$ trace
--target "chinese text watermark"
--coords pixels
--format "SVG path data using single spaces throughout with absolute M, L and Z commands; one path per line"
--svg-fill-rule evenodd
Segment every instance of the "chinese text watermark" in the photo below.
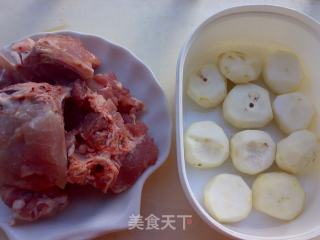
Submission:
M 187 226 L 188 225 L 192 224 L 192 215 L 181 214 L 177 215 L 162 215 L 159 217 L 153 214 L 151 214 L 145 217 L 144 218 L 141 214 L 136 215 L 133 214 L 129 216 L 128 223 L 128 229 L 131 230 L 135 229 L 142 230 L 162 230 L 167 229 L 176 230 L 176 229 L 181 227 L 182 230 L 185 231 Z

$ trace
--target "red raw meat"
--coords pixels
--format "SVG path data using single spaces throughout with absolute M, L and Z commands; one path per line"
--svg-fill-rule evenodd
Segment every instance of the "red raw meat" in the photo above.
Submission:
M 0 187 L 3 185 L 8 185 L 30 190 L 35 191 L 46 189 L 55 186 L 64 187 L 66 183 L 67 158 L 64 131 L 64 125 L 62 111 L 62 101 L 69 93 L 69 89 L 65 87 L 54 86 L 44 83 L 30 83 L 17 84 L 9 86 L 0 90 Z
M 110 156 L 103 152 L 99 154 L 95 153 L 91 154 L 90 153 L 84 154 L 76 153 L 72 154 L 69 158 L 69 165 L 68 172 L 69 174 L 68 179 L 70 183 L 81 185 L 90 185 L 96 188 L 101 190 L 105 194 L 114 183 L 119 173 L 119 167 L 120 167 L 118 163 L 110 159 Z
M 0 89 L 9 85 L 18 83 L 23 81 L 20 75 L 16 70 L 15 65 L 12 63 L 4 56 L 0 53 Z
M 66 107 L 65 112 L 78 112 L 78 114 L 65 114 L 65 121 L 69 128 L 73 128 L 67 135 L 69 164 L 68 173 L 68 181 L 74 184 L 85 185 L 89 184 L 105 192 L 106 192 L 114 182 L 119 172 L 119 163 L 115 162 L 111 159 L 111 155 L 128 151 L 133 145 L 129 139 L 130 132 L 126 129 L 121 116 L 117 111 L 116 107 L 111 100 L 106 100 L 100 95 L 87 88 L 83 82 L 77 81 L 74 85 L 71 99 Z
M 19 54 L 26 54 L 31 52 L 35 45 L 35 41 L 29 38 L 26 38 L 19 42 L 15 43 L 11 46 L 12 51 L 13 51 Z
M 114 160 L 120 163 L 121 165 L 120 171 L 116 181 L 112 187 L 111 186 L 111 191 L 115 193 L 119 193 L 128 189 L 132 185 L 133 185 L 138 178 L 145 170 L 148 167 L 156 162 L 158 155 L 158 149 L 153 140 L 153 139 L 148 136 L 148 129 L 146 125 L 142 122 L 138 122 L 132 123 L 127 123 L 126 127 L 131 134 L 135 139 L 135 147 L 126 153 L 120 154 L 114 156 Z
M 96 151 L 104 149 L 113 154 L 120 152 L 127 151 L 132 148 L 129 137 L 129 133 L 125 127 L 121 114 L 118 112 L 116 107 L 111 100 L 107 100 L 99 94 L 86 87 L 84 82 L 76 81 L 72 90 L 73 108 L 76 108 L 75 112 L 80 112 L 84 114 L 81 117 L 77 116 L 78 123 L 72 123 L 77 126 L 78 135 L 88 146 Z M 77 122 L 71 119 L 75 116 L 65 116 L 65 121 L 68 125 L 68 121 Z M 65 112 L 69 110 L 66 108 Z
M 71 116 L 77 116 L 77 119 L 81 119 L 80 123 L 76 124 L 71 120 L 76 127 L 67 134 L 69 163 L 68 174 L 68 182 L 83 185 L 89 184 L 105 192 L 110 188 L 117 193 L 122 192 L 132 185 L 148 166 L 154 164 L 157 158 L 157 148 L 153 141 L 147 134 L 148 129 L 142 122 L 124 123 L 123 119 L 113 103 L 114 101 L 107 100 L 100 95 L 87 88 L 84 83 L 79 81 L 74 84 L 72 92 L 72 97 L 76 101 L 72 103 L 79 109 L 83 109 L 76 111 L 84 113 L 84 116 L 80 117 L 74 114 Z M 69 118 L 65 118 L 65 122 L 68 123 Z M 73 106 L 69 105 L 70 109 Z
M 122 84 L 118 80 L 114 73 L 110 73 L 108 74 L 99 74 L 95 75 L 91 81 L 88 81 L 88 86 L 92 89 L 96 91 L 107 99 L 111 99 L 121 114 L 127 114 L 133 116 L 143 111 L 144 106 L 143 102 L 133 97 L 130 93 L 128 89 L 124 88 Z
M 135 183 L 138 178 L 148 167 L 156 162 L 158 155 L 158 151 L 157 147 L 153 141 L 148 135 L 144 135 L 144 136 L 139 143 L 137 143 L 136 147 L 127 153 L 120 155 L 114 157 L 121 163 L 119 174 L 115 182 L 111 187 L 112 192 L 117 193 L 122 192 L 126 190 Z
M 100 60 L 85 48 L 79 39 L 62 35 L 48 35 L 35 41 L 34 45 L 30 44 L 30 41 L 23 40 L 23 41 L 12 46 L 12 51 L 16 51 L 21 56 L 21 51 L 26 50 L 27 52 L 26 56 L 21 57 L 22 62 L 17 67 L 17 69 L 24 78 L 36 82 L 43 82 L 43 81 L 56 84 L 66 84 L 77 79 L 91 79 L 94 74 L 94 69 L 100 65 Z
M 23 63 L 24 59 L 28 56 L 34 47 L 35 45 L 35 41 L 29 38 L 27 38 L 23 40 L 14 44 L 11 46 L 12 54 L 15 58 L 15 54 L 14 56 L 13 53 L 15 53 L 18 55 L 19 59 L 17 59 L 17 62 L 22 63 Z
M 1 192 L 2 198 L 6 205 L 12 209 L 13 213 L 13 220 L 12 225 L 21 222 L 29 222 L 34 221 L 38 219 L 48 217 L 60 211 L 66 207 L 68 203 L 68 197 L 65 192 L 58 188 L 50 188 L 45 191 L 41 192 L 34 192 L 21 189 L 14 187 L 10 187 L 6 186 L 1 188 Z
M 129 91 L 121 84 L 113 73 L 94 75 L 94 69 L 99 66 L 100 62 L 98 58 L 87 50 L 78 39 L 61 35 L 48 35 L 37 40 L 27 39 L 12 45 L 12 52 L 19 56 L 17 65 L 12 64 L 0 54 L 0 192 L 5 203 L 13 210 L 15 219 L 19 221 L 31 221 L 52 215 L 64 208 L 68 201 L 67 192 L 63 189 L 67 183 L 78 185 L 90 185 L 105 193 L 109 191 L 119 193 L 128 189 L 149 166 L 155 163 L 158 155 L 158 150 L 153 140 L 148 134 L 148 127 L 142 122 L 138 121 L 138 116 L 144 109 L 144 103 L 132 96 Z

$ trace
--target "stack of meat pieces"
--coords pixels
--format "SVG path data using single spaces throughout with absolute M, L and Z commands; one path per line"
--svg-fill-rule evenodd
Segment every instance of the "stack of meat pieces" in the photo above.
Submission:
M 48 35 L 35 41 L 27 39 L 13 45 L 12 52 L 18 62 L 14 64 L 8 61 L 4 56 L 0 55 L 0 183 L 2 200 L 13 210 L 15 222 L 30 221 L 53 215 L 64 208 L 68 203 L 67 184 L 90 185 L 105 193 L 109 191 L 119 193 L 129 188 L 145 170 L 149 166 L 155 163 L 158 153 L 157 147 L 148 133 L 147 125 L 137 119 L 144 107 L 142 102 L 130 95 L 129 91 L 122 86 L 113 73 L 95 74 L 94 69 L 100 65 L 99 59 L 87 50 L 78 39 L 61 35 Z

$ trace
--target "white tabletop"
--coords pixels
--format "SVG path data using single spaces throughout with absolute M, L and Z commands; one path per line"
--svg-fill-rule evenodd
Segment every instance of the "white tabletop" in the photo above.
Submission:
M 131 50 L 151 68 L 160 82 L 168 98 L 172 115 L 174 118 L 175 88 L 175 74 L 177 57 L 182 45 L 194 29 L 204 20 L 211 15 L 223 9 L 233 6 L 248 4 L 273 4 L 293 8 L 306 13 L 320 21 L 320 0 L 201 0 L 76 0 L 0 0 L 1 9 L 0 14 L 0 46 L 34 32 L 56 30 L 71 30 L 100 35 Z M 165 214 L 181 215 L 188 214 L 192 215 L 192 224 L 187 225 L 185 232 L 180 226 L 175 230 L 170 229 L 160 230 L 133 230 L 101 236 L 98 240 L 120 240 L 151 239 L 199 239 L 203 240 L 220 239 L 228 239 L 207 226 L 196 214 L 190 206 L 179 183 L 176 161 L 175 140 L 174 137 L 170 155 L 166 163 L 152 176 L 148 179 L 143 190 L 141 215 L 146 216 L 153 214 L 160 218 Z M 0 239 L 6 239 L 0 230 Z

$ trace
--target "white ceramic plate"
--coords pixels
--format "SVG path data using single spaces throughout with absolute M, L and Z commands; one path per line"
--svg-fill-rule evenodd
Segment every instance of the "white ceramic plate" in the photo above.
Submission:
M 32 240 L 39 239 L 43 240 L 82 239 L 89 239 L 104 233 L 111 232 L 128 228 L 128 219 L 131 214 L 140 214 L 140 202 L 143 185 L 147 178 L 158 168 L 163 164 L 167 157 L 169 152 L 171 140 L 172 123 L 170 117 L 166 98 L 162 90 L 150 69 L 129 51 L 102 38 L 96 36 L 73 32 L 59 32 L 59 34 L 64 34 L 80 38 L 84 46 L 100 58 L 102 63 L 97 72 L 106 72 L 111 71 L 115 73 L 126 88 L 130 89 L 132 95 L 143 101 L 145 104 L 146 110 L 141 118 L 149 127 L 149 131 L 159 149 L 159 155 L 156 164 L 148 168 L 137 181 L 129 190 L 118 195 L 106 195 L 96 192 L 91 189 L 73 189 L 71 195 L 70 204 L 64 211 L 54 217 L 29 224 L 13 227 L 8 224 L 10 219 L 10 210 L 0 201 L 0 226 L 11 240 Z M 30 36 L 35 39 L 45 34 L 44 33 Z M 8 46 L 3 49 L 8 49 Z
M 179 57 L 177 71 L 177 131 L 178 165 L 181 182 L 188 199 L 193 207 L 205 222 L 210 226 L 234 237 L 242 239 L 267 240 L 294 239 L 298 240 L 314 238 L 320 234 L 320 181 L 319 166 L 315 166 L 313 170 L 306 176 L 299 178 L 307 194 L 306 208 L 296 220 L 289 222 L 280 221 L 253 210 L 248 218 L 236 224 L 221 224 L 211 217 L 204 208 L 202 195 L 204 187 L 211 178 L 220 173 L 235 173 L 243 176 L 250 187 L 254 178 L 239 173 L 234 169 L 230 160 L 220 167 L 211 169 L 196 169 L 185 163 L 183 142 L 184 130 L 193 122 L 203 120 L 213 120 L 223 127 L 229 138 L 237 131 L 226 123 L 222 117 L 220 107 L 212 110 L 204 110 L 194 104 L 185 94 L 185 84 L 190 74 L 198 69 L 202 64 L 214 62 L 217 55 L 219 47 L 245 44 L 253 48 L 281 48 L 290 49 L 298 54 L 304 63 L 304 67 L 307 74 L 307 79 L 300 90 L 310 97 L 316 106 L 318 114 L 320 111 L 320 66 L 320 25 L 314 20 L 307 16 L 292 10 L 283 7 L 265 6 L 247 6 L 232 8 L 219 13 L 211 17 L 198 27 L 184 46 Z M 283 136 L 274 124 L 270 124 L 265 128 L 277 142 Z M 314 131 L 320 125 L 318 116 L 318 121 L 314 123 Z

